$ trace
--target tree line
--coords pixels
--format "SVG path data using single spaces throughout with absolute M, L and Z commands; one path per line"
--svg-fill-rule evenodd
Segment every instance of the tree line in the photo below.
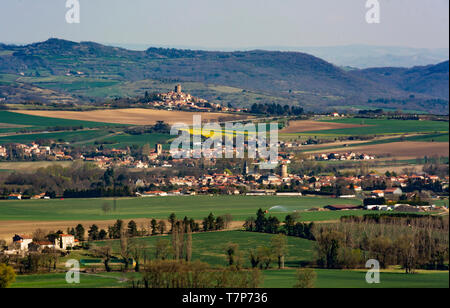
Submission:
M 317 265 L 326 268 L 363 268 L 366 259 L 378 259 L 382 268 L 394 265 L 400 265 L 408 273 L 412 273 L 417 269 L 448 269 L 449 250 L 448 225 L 448 218 L 428 216 L 400 215 L 386 215 L 368 215 L 362 218 L 343 218 L 341 223 L 324 225 L 314 230 L 316 242 Z
M 304 109 L 302 107 L 285 105 L 283 106 L 279 104 L 274 103 L 270 104 L 258 104 L 256 103 L 251 106 L 250 111 L 251 113 L 256 114 L 262 114 L 274 116 L 298 116 L 303 114 L 304 113 Z
M 297 221 L 300 217 L 297 213 L 288 214 L 282 224 L 278 218 L 274 216 L 267 217 L 265 212 L 261 209 L 259 209 L 256 214 L 256 218 L 252 217 L 247 218 L 244 224 L 244 230 L 251 232 L 257 232 L 275 234 L 284 234 L 290 236 L 294 236 L 310 240 L 314 240 L 314 236 L 312 231 L 314 227 L 314 223 L 302 223 Z

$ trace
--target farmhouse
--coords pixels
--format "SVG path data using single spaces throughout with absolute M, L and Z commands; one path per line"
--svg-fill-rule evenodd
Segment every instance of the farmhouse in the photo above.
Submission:
M 22 199 L 22 195 L 20 194 L 11 194 L 8 196 L 8 200 L 20 200 Z
M 28 250 L 28 246 L 33 242 L 33 240 L 32 236 L 22 235 L 15 235 L 13 238 L 13 244 L 17 249 L 21 251 L 25 251 Z
M 273 195 L 277 192 L 275 190 L 271 190 L 267 189 L 266 190 L 262 189 L 258 190 L 253 190 L 245 194 L 248 196 L 262 196 Z
M 381 198 L 385 196 L 385 194 L 383 190 L 375 190 L 371 192 L 372 196 L 372 197 L 377 198 Z
M 54 246 L 61 249 L 66 250 L 70 247 L 71 248 L 73 248 L 77 243 L 74 236 L 73 235 L 61 234 L 55 241 Z
M 0 157 L 7 157 L 7 153 L 6 148 L 5 148 L 2 146 L 0 146 Z
M 302 193 L 300 192 L 278 192 L 277 191 L 276 196 L 302 196 Z
M 32 196 L 31 199 L 34 200 L 43 199 L 45 197 L 46 193 L 40 193 L 42 194 Z
M 384 195 L 387 197 L 398 197 L 402 195 L 403 193 L 402 189 L 397 187 L 395 188 L 391 188 L 387 189 L 384 191 Z
M 168 195 L 167 192 L 161 191 L 147 191 L 149 192 L 144 192 L 142 195 L 142 197 L 149 197 L 162 196 L 166 196 Z

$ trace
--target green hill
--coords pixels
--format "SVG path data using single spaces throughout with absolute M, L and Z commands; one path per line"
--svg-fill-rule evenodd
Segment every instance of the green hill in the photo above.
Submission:
M 448 113 L 448 87 L 445 91 L 442 85 L 448 81 L 448 64 L 413 69 L 408 71 L 402 69 L 356 70 L 348 71 L 335 66 L 321 59 L 304 53 L 256 50 L 252 51 L 219 52 L 155 48 L 150 48 L 145 51 L 134 51 L 87 42 L 78 43 L 56 39 L 50 39 L 46 41 L 24 46 L 0 45 L 0 73 L 9 77 L 0 86 L 0 96 L 12 96 L 10 88 L 16 86 L 15 91 L 21 91 L 10 75 L 17 75 L 21 84 L 31 84 L 72 95 L 74 100 L 89 101 L 94 96 L 91 90 L 119 86 L 127 82 L 135 82 L 143 80 L 154 80 L 163 84 L 184 83 L 196 83 L 197 87 L 192 87 L 192 95 L 204 94 L 205 98 L 225 104 L 234 103 L 241 106 L 264 100 L 264 96 L 278 100 L 283 100 L 292 105 L 300 104 L 312 110 L 330 109 L 334 106 L 360 105 L 367 106 L 369 99 L 392 98 L 407 100 L 403 109 L 408 109 L 408 100 L 413 98 L 425 103 L 414 103 L 414 110 L 418 105 L 421 110 L 444 113 Z M 220 85 L 257 93 L 248 103 L 240 101 L 221 92 L 212 90 L 208 93 L 196 92 L 201 86 Z M 73 80 L 55 80 L 44 83 L 42 77 L 69 77 Z M 434 105 L 431 110 L 426 104 L 432 99 L 442 99 L 442 103 Z M 152 89 L 139 88 L 136 92 Z

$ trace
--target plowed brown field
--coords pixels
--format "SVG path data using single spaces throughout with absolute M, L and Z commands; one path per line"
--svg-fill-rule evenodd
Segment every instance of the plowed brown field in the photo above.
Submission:
M 202 116 L 202 121 L 228 121 L 252 118 L 249 116 L 220 113 L 198 112 L 173 111 L 149 109 L 135 108 L 130 108 L 128 109 L 112 109 L 89 111 L 80 112 L 78 111 L 66 111 L 28 110 L 13 111 L 19 113 L 38 116 L 86 121 L 112 123 L 119 124 L 142 125 L 149 125 L 154 124 L 160 120 L 170 124 L 181 123 L 192 124 L 194 114 Z
M 430 157 L 434 155 L 448 157 L 449 155 L 449 142 L 395 142 L 391 143 L 372 145 L 362 146 L 346 147 L 346 148 L 322 151 L 315 151 L 315 153 L 329 152 L 340 153 L 350 152 L 351 151 L 360 153 L 373 154 L 377 156 L 388 156 L 400 160 L 404 160 L 420 158 L 426 156 Z

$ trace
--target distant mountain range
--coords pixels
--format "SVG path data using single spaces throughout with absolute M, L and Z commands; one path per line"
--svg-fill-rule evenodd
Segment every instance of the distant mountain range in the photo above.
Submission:
M 449 61 L 434 65 L 406 68 L 344 69 L 311 55 L 305 53 L 256 50 L 250 51 L 224 52 L 154 48 L 150 48 L 144 51 L 134 51 L 88 42 L 79 43 L 56 39 L 51 39 L 44 42 L 22 46 L 4 45 L 0 44 L 0 74 L 25 76 L 18 81 L 38 85 L 44 77 L 65 76 L 72 75 L 92 81 L 92 86 L 104 86 L 105 80 L 122 84 L 144 80 L 156 80 L 170 84 L 176 82 L 226 86 L 280 99 L 295 105 L 299 104 L 309 109 L 339 109 L 357 106 L 378 107 L 372 103 L 379 99 L 392 99 L 392 105 L 382 107 L 429 111 L 437 113 L 448 113 L 448 103 Z M 207 99 L 213 100 L 219 97 L 223 103 L 227 103 L 227 94 L 218 92 L 211 94 Z M 58 84 L 53 84 L 52 89 L 61 91 L 67 94 L 75 94 L 73 87 L 58 88 Z M 80 100 L 89 98 L 88 92 L 77 90 L 76 93 Z M 7 93 L 5 88 L 3 84 L 3 93 Z
M 349 46 L 317 47 L 309 47 L 294 49 L 292 50 L 309 53 L 314 55 L 339 66 L 345 66 L 363 69 L 365 68 L 384 67 L 402 67 L 411 68 L 417 66 L 423 66 L 440 63 L 449 59 L 449 48 L 439 48 L 431 49 L 419 48 L 397 47 L 357 45 L 351 45 Z

